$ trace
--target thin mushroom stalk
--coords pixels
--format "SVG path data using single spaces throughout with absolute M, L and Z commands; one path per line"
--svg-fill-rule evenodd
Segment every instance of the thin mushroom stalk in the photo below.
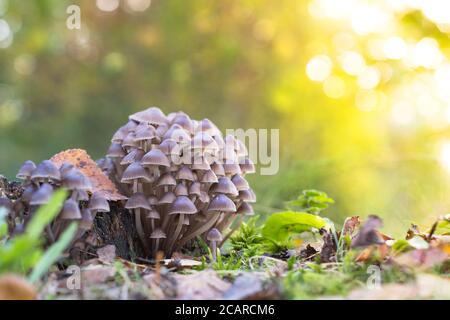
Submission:
M 207 231 L 214 226 L 214 225 L 219 217 L 219 213 L 213 214 L 213 217 L 207 222 L 199 228 L 198 229 L 193 231 L 189 234 L 185 236 L 180 240 L 178 244 L 177 249 L 178 250 L 189 241 L 193 239 Z
M 140 208 L 135 208 L 137 209 L 134 209 L 136 229 L 139 236 L 144 247 L 148 250 L 148 244 L 147 240 L 145 236 L 145 232 L 142 224 Z M 136 193 L 139 191 L 139 187 L 138 182 L 137 180 L 134 180 L 133 185 L 133 192 Z

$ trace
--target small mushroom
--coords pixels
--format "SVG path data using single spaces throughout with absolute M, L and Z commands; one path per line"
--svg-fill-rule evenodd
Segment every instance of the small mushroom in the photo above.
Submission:
M 39 188 L 31 197 L 29 204 L 32 206 L 39 206 L 48 203 L 53 193 L 53 188 L 50 184 L 46 183 L 43 183 Z
M 24 180 L 29 180 L 33 171 L 36 169 L 36 166 L 34 162 L 29 160 L 23 164 L 19 170 L 18 174 L 15 176 L 19 179 Z
M 64 204 L 61 212 L 58 218 L 64 220 L 78 220 L 82 219 L 82 216 L 79 207 L 78 203 L 74 200 L 70 198 L 66 200 Z
M 153 254 L 155 255 L 158 250 L 160 241 L 161 239 L 165 239 L 166 237 L 166 235 L 162 229 L 158 228 L 151 233 L 150 238 L 155 240 L 155 244 L 153 247 Z
M 103 195 L 98 192 L 94 192 L 94 193 L 91 198 L 88 205 L 88 208 L 91 212 L 94 219 L 95 215 L 99 212 L 108 212 L 110 211 L 110 207 L 108 201 Z
M 178 215 L 178 222 L 174 231 L 166 246 L 166 249 L 169 255 L 175 242 L 180 234 L 184 221 L 184 215 L 191 215 L 197 213 L 197 208 L 187 196 L 178 196 L 172 204 L 168 212 L 169 215 Z
M 217 249 L 217 243 L 222 241 L 222 235 L 218 229 L 214 228 L 213 228 L 208 232 L 206 237 L 208 241 L 210 241 L 211 248 L 212 258 L 214 262 L 216 261 Z
M 59 170 L 52 161 L 48 160 L 44 160 L 44 161 L 37 165 L 36 169 L 32 172 L 31 176 L 31 180 L 34 182 L 49 182 L 50 180 L 55 181 L 60 181 L 61 177 Z

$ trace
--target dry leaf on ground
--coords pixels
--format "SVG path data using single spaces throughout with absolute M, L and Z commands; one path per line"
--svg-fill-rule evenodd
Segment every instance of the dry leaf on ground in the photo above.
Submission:
M 187 275 L 176 274 L 174 276 L 177 282 L 177 298 L 180 299 L 192 300 L 205 299 L 221 299 L 223 295 L 231 286 L 231 284 L 219 278 L 215 272 L 211 270 L 202 271 Z

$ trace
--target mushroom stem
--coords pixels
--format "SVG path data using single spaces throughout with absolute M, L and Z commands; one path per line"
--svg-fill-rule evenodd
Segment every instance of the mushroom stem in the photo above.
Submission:
M 222 232 L 222 231 L 227 229 L 233 222 L 235 217 L 236 217 L 236 214 L 228 214 L 227 216 L 222 219 L 222 220 L 217 222 L 215 228 L 216 228 Z
M 199 228 L 195 230 L 192 231 L 181 239 L 178 244 L 176 248 L 177 251 L 180 248 L 189 241 L 194 238 L 200 235 L 210 229 L 216 222 L 220 214 L 216 213 L 214 213 L 212 218 L 204 224 Z
M 184 219 L 184 214 L 180 214 L 179 217 L 178 223 L 173 235 L 168 243 L 166 248 L 167 250 L 167 255 L 171 255 L 173 246 L 177 239 L 181 231 L 183 225 Z
M 155 243 L 155 247 L 153 249 L 153 254 L 156 260 L 156 256 L 159 250 L 159 245 L 160 239 L 158 238 L 154 240 L 156 241 Z
M 217 245 L 216 241 L 211 241 L 211 247 L 212 259 L 214 263 L 216 261 L 217 251 Z
M 143 245 L 145 250 L 148 252 L 149 248 L 148 249 L 148 244 L 145 237 L 145 233 L 143 227 L 141 219 L 141 213 L 139 208 L 135 209 L 134 208 L 135 214 L 135 223 L 137 232 Z M 136 178 L 133 183 L 133 193 L 137 193 L 138 191 L 138 181 Z
M 237 230 L 240 225 L 243 218 L 242 214 L 237 220 L 238 221 L 234 226 L 227 234 L 223 239 L 221 243 L 220 244 L 221 247 L 229 237 Z

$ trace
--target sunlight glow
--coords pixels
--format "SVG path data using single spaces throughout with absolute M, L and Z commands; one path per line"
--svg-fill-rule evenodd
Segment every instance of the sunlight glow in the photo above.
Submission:
M 331 77 L 327 78 L 323 84 L 323 89 L 325 94 L 329 97 L 334 99 L 338 99 L 343 97 L 346 93 L 346 85 L 344 81 L 340 77 L 336 76 L 329 76 Z
M 111 12 L 116 10 L 119 6 L 119 0 L 97 0 L 96 2 L 96 6 L 102 11 L 107 12 Z
M 368 67 L 363 70 L 358 77 L 358 86 L 364 89 L 370 89 L 374 88 L 379 84 L 380 80 L 380 73 L 377 68 L 373 67 Z
M 351 51 L 347 51 L 342 54 L 339 57 L 340 62 L 343 69 L 347 74 L 352 75 L 359 75 L 364 69 L 366 65 L 365 60 L 361 54 L 357 52 Z
M 331 74 L 332 66 L 332 62 L 330 58 L 326 55 L 319 55 L 310 59 L 306 67 L 306 71 L 307 75 L 311 80 L 319 82 L 323 82 Z
M 441 145 L 439 153 L 439 157 L 438 159 L 442 167 L 449 172 L 450 172 L 450 142 L 446 141 L 448 142 L 445 142 Z
M 401 59 L 406 55 L 407 51 L 407 46 L 405 42 L 402 38 L 395 36 L 396 37 L 392 37 L 388 38 L 384 44 L 384 48 L 383 49 L 385 57 L 391 59 Z

